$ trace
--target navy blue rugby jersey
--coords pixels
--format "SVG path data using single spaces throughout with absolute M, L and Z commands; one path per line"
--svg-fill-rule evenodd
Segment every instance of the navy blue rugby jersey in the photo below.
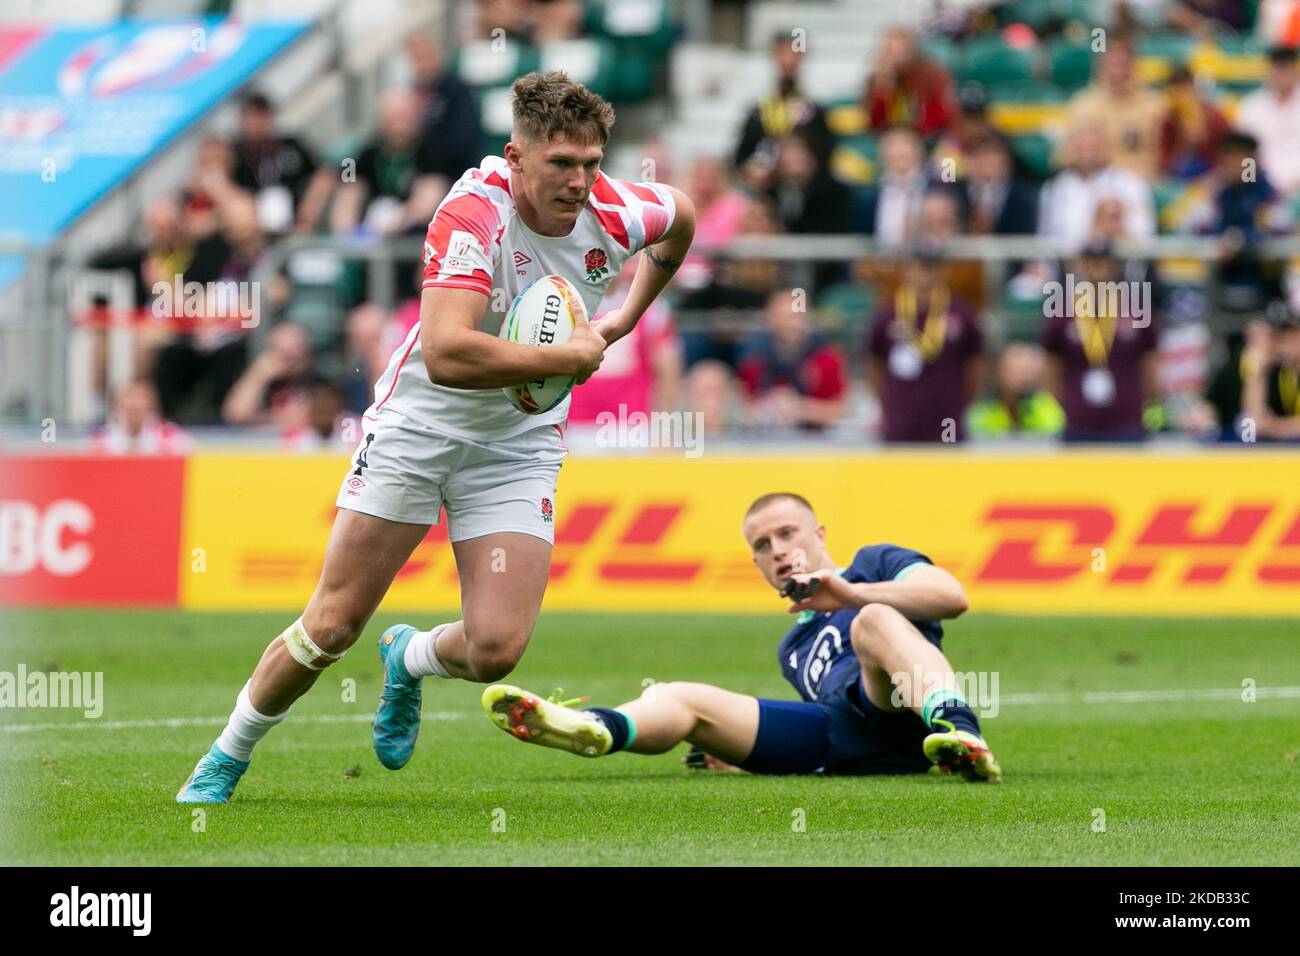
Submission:
M 784 677 L 792 684 L 804 700 L 812 702 L 826 697 L 858 677 L 859 666 L 850 641 L 850 627 L 858 609 L 846 609 L 832 612 L 803 611 L 778 645 L 778 657 Z M 849 566 L 836 572 L 851 583 L 871 583 L 895 580 L 904 577 L 918 566 L 933 564 L 926 556 L 916 551 L 890 544 L 862 546 Z M 925 638 L 938 647 L 944 632 L 938 620 L 912 621 Z

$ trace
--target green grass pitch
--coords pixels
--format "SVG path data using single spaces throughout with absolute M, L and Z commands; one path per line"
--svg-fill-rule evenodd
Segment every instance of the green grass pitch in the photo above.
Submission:
M 8 612 L 0 621 L 0 670 L 46 668 L 104 672 L 105 711 L 97 722 L 65 710 L 0 710 L 0 863 L 75 865 L 1004 864 L 1294 865 L 1300 840 L 1300 691 L 1295 620 L 964 617 L 947 627 L 946 650 L 957 671 L 997 671 L 1001 712 L 983 727 L 1007 775 L 1001 786 L 970 785 L 949 777 L 772 778 L 687 771 L 679 762 L 686 748 L 655 758 L 622 755 L 591 761 L 510 740 L 481 716 L 476 685 L 426 680 L 424 724 L 416 756 L 403 772 L 386 772 L 372 756 L 368 724 L 381 679 L 373 640 L 398 617 L 380 615 L 355 647 L 263 742 L 231 805 L 207 808 L 202 822 L 172 796 L 216 733 L 264 644 L 292 618 L 288 615 L 102 611 Z M 513 682 L 544 693 L 557 686 L 611 706 L 639 694 L 643 680 L 693 679 L 763 696 L 791 697 L 773 658 L 786 618 L 771 616 L 583 615 L 544 613 Z M 1241 701 L 1242 681 L 1249 678 L 1259 687 L 1255 702 Z M 424 627 L 449 618 L 431 613 L 413 620 Z M 1079 695 L 1097 690 L 1111 698 L 1083 703 Z

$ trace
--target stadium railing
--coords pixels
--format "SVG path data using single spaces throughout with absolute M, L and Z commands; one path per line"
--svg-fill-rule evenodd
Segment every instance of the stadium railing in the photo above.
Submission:
M 7 256 L 24 258 L 27 266 L 21 278 L 0 294 L 0 364 L 4 377 L 0 390 L 0 420 L 16 425 L 38 425 L 47 415 L 69 422 L 69 412 L 84 409 L 84 402 L 73 401 L 73 393 L 86 383 L 71 382 L 69 355 L 75 354 L 76 298 L 84 299 L 87 289 L 108 288 L 123 278 L 86 270 L 87 252 L 54 246 L 39 248 L 18 237 L 0 237 L 0 262 Z M 292 236 L 271 244 L 249 279 L 265 284 L 284 269 L 295 254 L 312 250 L 333 252 L 343 262 L 367 264 L 364 299 L 391 309 L 402 299 L 395 263 L 420 259 L 422 242 L 414 237 L 372 242 L 356 238 Z M 745 236 L 707 255 L 724 260 L 764 259 L 784 263 L 783 283 L 811 289 L 815 265 L 822 262 L 848 263 L 863 259 L 899 259 L 907 250 L 860 235 Z M 1070 256 L 1076 248 L 1033 236 L 1015 237 L 958 237 L 938 247 L 948 260 L 982 262 L 989 306 L 984 315 L 990 339 L 998 342 L 1003 331 L 1002 292 L 1009 263 Z M 1118 254 L 1156 261 L 1185 260 L 1205 265 L 1218 260 L 1222 250 L 1217 238 L 1164 235 L 1144 240 L 1115 243 Z M 1300 236 L 1263 240 L 1251 248 L 1261 261 L 1282 261 L 1300 257 Z M 686 332 L 713 328 L 718 316 L 707 311 L 677 312 L 678 328 Z M 1222 333 L 1241 318 L 1212 311 L 1207 317 L 1212 330 Z M 264 321 L 252 329 L 254 349 L 258 348 L 270 325 Z M 1207 268 L 1202 288 L 1212 298 L 1215 270 Z M 729 323 L 753 324 L 759 317 L 730 314 Z M 119 367 L 109 383 L 129 374 L 129 369 Z M 121 325 L 130 325 L 131 317 L 120 309 Z M 850 333 L 861 327 L 852 325 L 839 331 Z

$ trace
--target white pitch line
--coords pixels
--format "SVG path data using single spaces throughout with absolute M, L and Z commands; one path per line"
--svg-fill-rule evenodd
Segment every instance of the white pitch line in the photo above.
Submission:
M 1203 688 L 1188 689 L 1026 693 L 999 695 L 998 706 L 1041 706 L 1073 703 L 1094 704 L 1129 704 L 1177 701 L 1240 701 L 1243 688 Z M 52 730 L 75 729 L 125 730 L 211 726 L 224 726 L 229 717 L 208 717 L 105 721 L 88 719 L 78 721 L 6 724 L 0 726 L 0 732 L 19 733 Z M 358 723 L 372 721 L 373 714 L 361 714 L 296 716 L 292 723 Z M 1300 699 L 1300 686 L 1258 687 L 1253 691 L 1257 700 L 1284 699 Z M 451 711 L 422 712 L 422 720 L 441 721 L 462 719 L 466 713 Z
M 195 718 L 179 718 L 105 721 L 96 719 L 86 719 L 79 721 L 9 724 L 0 726 L 0 731 L 15 733 L 69 729 L 131 730 L 138 729 L 175 728 L 210 726 L 224 726 L 229 717 L 199 717 Z M 291 723 L 359 723 L 372 721 L 374 715 L 370 713 L 361 714 L 323 715 L 308 715 L 296 716 Z M 462 719 L 465 715 L 460 712 L 435 711 L 421 713 L 422 720 L 439 721 Z
M 1020 706 L 1053 705 L 1072 703 L 1098 704 L 1121 703 L 1144 703 L 1209 700 L 1218 701 L 1241 701 L 1244 688 L 1210 688 L 1198 689 L 1059 692 L 1012 694 L 999 695 L 999 706 Z M 1252 691 L 1256 699 L 1300 699 L 1300 686 L 1283 687 L 1257 687 Z

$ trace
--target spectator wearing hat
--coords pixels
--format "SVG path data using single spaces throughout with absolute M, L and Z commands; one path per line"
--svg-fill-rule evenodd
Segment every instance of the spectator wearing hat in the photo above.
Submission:
M 1075 259 L 1058 296 L 1045 302 L 1048 315 L 1040 340 L 1048 356 L 1048 386 L 1066 413 L 1065 441 L 1142 441 L 1146 436 L 1144 417 L 1145 404 L 1158 398 L 1156 321 L 1151 303 L 1142 299 L 1140 285 L 1123 282 L 1122 263 L 1107 243 L 1092 243 Z
M 889 442 L 962 441 L 965 436 L 965 409 L 980 390 L 983 338 L 974 310 L 954 294 L 943 279 L 943 263 L 936 248 L 921 245 L 913 249 L 893 298 L 882 304 L 869 331 L 864 347 L 868 382 L 882 405 L 882 438 Z
M 1256 439 L 1279 441 L 1300 441 L 1300 319 L 1287 303 L 1279 301 L 1272 304 L 1265 314 L 1266 327 L 1249 337 L 1241 361 L 1242 391 L 1242 436 L 1246 438 L 1252 423 Z

